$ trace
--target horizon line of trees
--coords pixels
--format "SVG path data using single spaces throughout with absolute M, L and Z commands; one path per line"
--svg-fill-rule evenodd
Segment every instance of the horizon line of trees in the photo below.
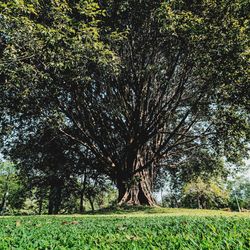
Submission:
M 24 177 L 18 169 L 18 165 L 8 162 L 2 162 L 0 165 L 0 215 L 16 215 L 20 214 L 24 215 L 35 214 L 62 214 L 83 213 L 103 209 L 108 209 L 117 207 L 117 201 L 118 193 L 114 184 L 109 181 L 107 177 L 102 176 L 98 176 L 89 169 L 82 173 L 74 176 L 70 176 L 62 182 L 49 182 L 53 179 L 58 178 L 58 173 L 54 172 L 47 175 L 38 171 L 36 175 Z M 233 179 L 230 174 L 224 166 L 218 172 L 218 167 L 214 168 L 216 172 L 207 172 L 205 171 L 217 162 L 210 162 L 210 167 L 206 166 L 203 158 L 197 165 L 203 163 L 203 167 L 200 167 L 199 171 L 193 171 L 194 167 L 186 166 L 180 169 L 173 169 L 169 171 L 163 170 L 159 175 L 155 181 L 154 194 L 158 193 L 158 204 L 164 207 L 210 209 L 220 209 L 238 211 L 250 210 L 250 180 L 240 176 Z M 164 195 L 161 194 L 164 189 Z

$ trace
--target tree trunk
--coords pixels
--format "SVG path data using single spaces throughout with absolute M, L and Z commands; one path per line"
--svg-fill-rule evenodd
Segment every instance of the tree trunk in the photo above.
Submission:
M 5 210 L 6 206 L 7 196 L 8 192 L 5 192 L 3 196 L 2 201 L 0 207 L 0 214 L 3 214 Z
M 81 191 L 80 196 L 80 201 L 79 212 L 81 215 L 84 211 L 84 204 L 83 206 L 84 198 L 84 193 L 85 192 Z
M 58 214 L 60 210 L 61 206 L 62 196 L 62 187 L 63 186 L 59 185 L 55 187 L 55 193 L 54 208 L 54 214 Z
M 53 181 L 53 182 L 50 187 L 49 201 L 48 208 L 48 214 L 58 214 L 60 210 L 61 205 L 61 201 L 62 195 L 61 197 L 62 189 L 62 183 L 59 181 Z
M 199 210 L 200 209 L 202 209 L 201 200 L 200 195 L 198 195 L 197 200 Z
M 94 201 L 90 198 L 92 197 L 88 197 L 88 199 L 90 203 L 92 211 L 93 213 L 94 211 Z
M 53 214 L 54 210 L 54 199 L 53 190 L 53 186 L 51 186 L 50 189 L 49 198 L 48 209 L 48 213 L 49 215 Z
M 38 214 L 41 215 L 42 213 L 43 201 L 43 197 L 40 197 L 38 204 Z
M 87 177 L 86 173 L 86 169 L 85 168 L 84 175 L 81 176 L 81 184 L 80 197 L 80 201 L 79 212 L 80 214 L 84 213 L 85 209 L 83 204 L 84 202 L 84 196 L 86 185 Z
M 148 170 L 144 170 L 144 171 L 138 173 L 134 176 L 133 177 L 131 183 L 117 179 L 117 186 L 119 193 L 118 200 L 118 204 L 119 206 L 126 205 L 140 205 L 155 206 L 156 202 L 152 194 L 152 188 L 150 175 Z

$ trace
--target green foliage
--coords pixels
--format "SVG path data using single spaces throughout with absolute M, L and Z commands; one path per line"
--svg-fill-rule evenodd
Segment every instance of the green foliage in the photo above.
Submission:
M 182 200 L 182 204 L 187 207 L 196 208 L 220 208 L 227 205 L 229 197 L 228 193 L 225 188 L 221 187 L 218 183 L 212 180 L 206 181 L 202 180 L 199 176 L 197 179 L 191 182 L 186 184 L 184 187 Z
M 20 181 L 15 167 L 12 163 L 8 162 L 1 162 L 0 165 L 0 214 L 13 214 L 15 210 L 16 210 L 20 209 L 23 205 L 26 198 L 27 192 L 27 190 Z
M 19 105 L 19 107 L 11 105 L 13 109 L 13 116 L 16 108 L 21 108 L 19 111 L 27 114 L 28 110 L 31 106 L 36 107 L 29 115 L 37 116 L 41 115 L 40 111 L 37 109 L 41 102 L 46 102 L 54 94 L 58 95 L 66 86 L 72 86 L 80 81 L 81 83 L 85 82 L 89 84 L 91 72 L 89 67 L 99 67 L 108 71 L 108 66 L 115 64 L 115 55 L 110 51 L 108 47 L 100 38 L 100 29 L 98 24 L 104 13 L 98 6 L 97 1 L 81 1 L 70 3 L 67 1 L 54 1 L 44 4 L 43 1 L 31 1 L 30 5 L 26 1 L 20 4 L 15 1 L 10 1 L 0 5 L 1 17 L 0 30 L 2 35 L 7 38 L 6 47 L 0 62 L 0 72 L 4 72 L 7 82 L 14 81 L 14 84 L 5 84 L 1 86 L 7 95 L 18 90 L 19 94 L 15 95 L 15 105 Z M 62 122 L 62 117 L 57 110 L 52 109 L 48 118 L 55 117 L 60 120 L 57 122 Z M 39 90 L 43 89 L 45 93 L 37 95 Z M 81 90 L 86 89 L 87 85 L 83 85 Z M 27 118 L 26 114 L 23 118 Z
M 249 240 L 250 232 L 249 228 L 250 218 L 206 217 L 171 217 L 167 216 L 133 217 L 128 217 L 98 216 L 96 217 L 30 217 L 0 218 L 0 247 L 2 250 L 15 248 L 22 249 L 105 249 L 193 249 L 206 249 L 229 250 L 234 249 L 243 250 L 250 249 Z
M 155 182 L 155 186 L 156 190 L 164 190 L 168 193 L 162 197 L 163 206 L 172 207 L 181 207 L 179 206 L 195 207 L 198 205 L 189 199 L 192 197 L 189 197 L 185 202 L 185 198 L 183 201 L 183 196 L 185 196 L 185 190 L 186 186 L 199 180 L 205 183 L 211 183 L 211 180 L 219 180 L 224 183 L 226 183 L 226 178 L 236 171 L 235 169 L 231 169 L 227 163 L 220 157 L 215 153 L 211 152 L 208 148 L 199 148 L 193 150 L 192 154 L 189 158 L 184 160 L 182 164 L 178 164 L 178 168 L 173 168 L 161 169 L 156 178 Z M 224 204 L 219 203 L 216 207 L 224 206 Z M 239 166 L 239 169 L 243 168 L 243 166 Z M 211 204 L 207 206 L 211 207 Z
M 249 178 L 240 176 L 242 177 L 237 177 L 233 180 L 228 182 L 228 189 L 230 193 L 230 198 L 229 205 L 231 208 L 232 209 L 238 211 L 237 200 L 241 209 L 246 209 L 250 210 L 250 182 Z
M 0 2 L 0 116 L 1 126 L 0 137 L 7 148 L 27 141 L 44 127 L 54 127 L 56 133 L 66 136 L 96 161 L 90 166 L 99 173 L 106 175 L 118 185 L 121 199 L 126 186 L 140 173 L 143 177 L 137 183 L 139 190 L 136 195 L 127 192 L 135 202 L 152 204 L 149 175 L 146 171 L 162 166 L 178 166 L 192 156 L 193 149 L 206 145 L 209 150 L 233 162 L 239 162 L 246 154 L 250 137 L 249 114 L 249 91 L 248 70 L 249 49 L 248 42 L 249 22 L 246 9 L 248 5 L 244 1 L 236 0 L 216 1 L 212 0 L 192 1 L 184 0 L 146 1 L 112 1 L 82 0 L 76 1 L 60 0 L 48 1 L 38 0 L 16 1 L 12 0 Z M 148 198 L 138 200 L 136 196 Z M 126 203 L 132 200 L 127 196 Z M 51 170 L 51 164 L 47 170 Z

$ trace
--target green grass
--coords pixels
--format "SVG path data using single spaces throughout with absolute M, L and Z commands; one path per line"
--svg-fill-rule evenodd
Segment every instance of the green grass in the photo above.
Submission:
M 150 207 L 124 207 L 126 208 L 121 208 L 111 209 L 109 208 L 97 211 L 93 213 L 89 211 L 89 214 L 102 215 L 116 216 L 120 215 L 133 216 L 162 216 L 160 215 L 169 216 L 178 216 L 182 215 L 191 216 L 223 216 L 230 217 L 228 216 L 246 217 L 250 218 L 250 212 L 231 212 L 220 210 L 215 210 L 197 209 L 175 208 Z
M 184 249 L 188 250 L 197 249 L 209 249 L 213 250 L 226 249 L 238 250 L 243 249 L 250 250 L 250 217 L 248 213 L 233 213 L 217 211 L 182 209 L 166 209 L 156 208 L 154 209 L 145 209 L 119 210 L 112 213 L 109 211 L 102 211 L 102 215 L 64 216 L 44 216 L 6 217 L 0 218 L 0 249 L 28 249 L 75 249 L 79 250 L 86 249 Z

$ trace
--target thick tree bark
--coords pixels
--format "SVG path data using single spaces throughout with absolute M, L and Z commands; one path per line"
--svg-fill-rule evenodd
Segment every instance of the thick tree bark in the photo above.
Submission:
M 117 187 L 119 192 L 118 199 L 118 205 L 122 206 L 123 205 L 138 205 L 155 206 L 156 202 L 152 194 L 152 186 L 149 174 L 150 173 L 146 170 L 145 170 L 141 172 L 132 177 L 133 180 L 132 180 L 130 184 L 128 180 L 127 182 L 121 180 L 117 180 Z

